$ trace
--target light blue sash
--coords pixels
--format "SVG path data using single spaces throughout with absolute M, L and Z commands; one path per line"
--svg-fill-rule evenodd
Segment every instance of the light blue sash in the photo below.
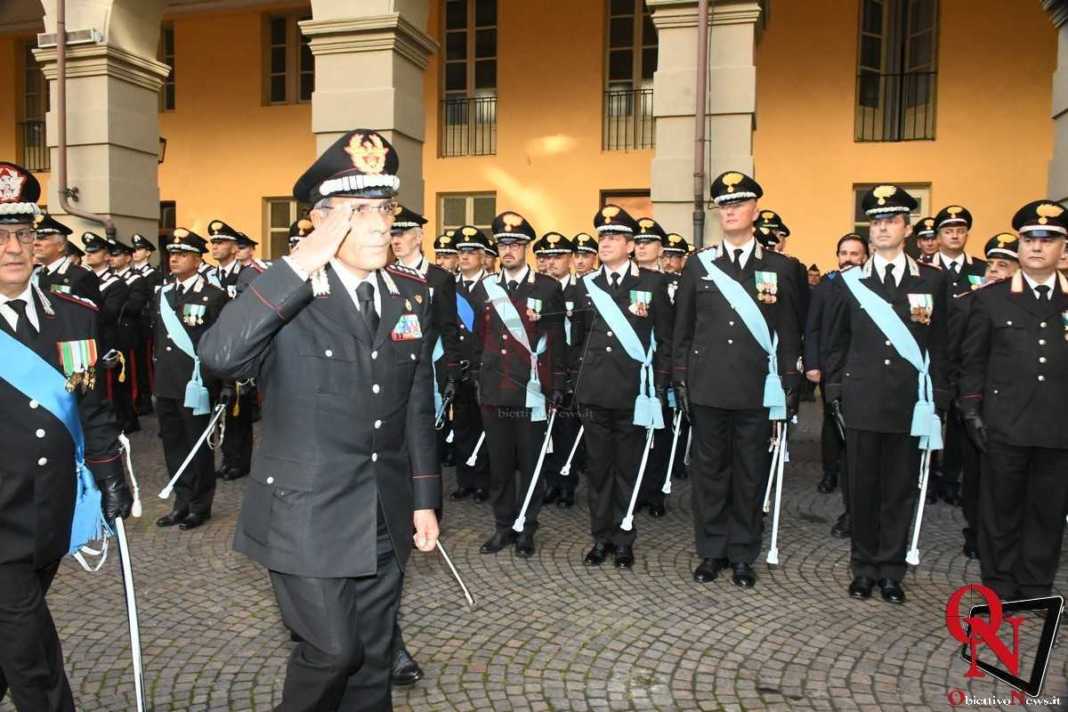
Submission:
M 765 383 L 763 406 L 769 408 L 769 420 L 786 420 L 786 403 L 784 389 L 778 372 L 777 359 L 778 335 L 772 333 L 756 302 L 740 283 L 727 275 L 714 265 L 711 251 L 698 252 L 698 257 L 712 281 L 739 315 L 745 325 L 756 341 L 768 355 L 768 373 Z
M 473 332 L 474 328 L 474 310 L 472 306 L 465 296 L 461 292 L 458 288 L 456 294 L 456 299 L 457 313 L 458 317 L 469 332 Z
M 16 389 L 45 409 L 64 424 L 74 442 L 75 458 L 75 506 L 71 526 L 69 553 L 74 554 L 89 542 L 112 534 L 101 510 L 101 494 L 84 460 L 85 444 L 76 397 L 66 390 L 66 380 L 62 374 L 32 350 L 0 329 L 0 354 L 4 367 L 1 377 Z
M 853 268 L 842 273 L 842 279 L 859 303 L 890 342 L 900 356 L 909 362 L 918 371 L 918 392 L 910 430 L 911 435 L 919 438 L 919 449 L 924 450 L 940 450 L 943 446 L 941 424 L 933 402 L 933 387 L 929 372 L 930 360 L 928 352 L 922 350 L 911 332 L 889 303 L 861 282 L 861 268 Z
M 526 388 L 525 408 L 531 408 L 531 420 L 535 422 L 546 420 L 545 397 L 542 391 L 538 369 L 538 356 L 546 350 L 546 337 L 542 336 L 536 349 L 532 349 L 520 316 L 507 294 L 498 284 L 496 276 L 489 276 L 482 281 L 492 305 L 513 338 L 525 348 L 530 355 L 530 375 Z
M 655 349 L 655 332 L 651 331 L 649 347 L 645 350 L 635 330 L 612 297 L 595 283 L 594 279 L 599 272 L 594 272 L 583 278 L 587 290 L 596 308 L 628 355 L 640 364 L 640 385 L 634 406 L 633 424 L 648 428 L 660 429 L 664 427 L 662 407 L 656 395 L 653 370 L 653 356 Z
M 196 353 L 191 339 L 166 297 L 167 293 L 173 290 L 174 285 L 170 284 L 163 288 L 160 293 L 160 310 L 165 329 L 169 337 L 179 349 L 193 360 L 192 379 L 187 383 L 184 405 L 192 409 L 194 415 L 204 415 L 210 412 L 210 397 L 201 377 L 200 360 Z
M 436 362 L 443 357 L 444 353 L 442 338 L 439 336 L 433 348 L 432 357 L 433 390 L 435 413 L 440 412 L 443 402 L 443 398 L 438 388 L 438 382 L 436 372 Z

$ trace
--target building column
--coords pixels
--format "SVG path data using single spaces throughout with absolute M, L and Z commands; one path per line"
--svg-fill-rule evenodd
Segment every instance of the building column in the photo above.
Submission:
M 696 104 L 697 52 L 697 3 L 693 0 L 648 0 L 658 34 L 658 68 L 654 77 L 654 106 L 656 145 L 652 168 L 651 196 L 656 220 L 690 237 L 693 211 L 694 127 Z M 719 0 L 709 3 L 708 93 L 705 156 L 706 179 L 703 194 L 707 206 L 709 182 L 725 170 L 738 170 L 753 175 L 753 132 L 756 95 L 754 54 L 758 20 L 761 16 L 761 3 L 756 0 Z M 706 210 L 704 240 L 693 237 L 696 244 L 708 244 L 719 240 L 720 231 L 714 214 Z
M 428 20 L 428 0 L 312 0 L 313 19 L 299 23 L 315 57 L 315 88 L 312 99 L 312 126 L 320 154 L 344 132 L 357 128 L 369 128 L 381 132 L 397 149 L 400 160 L 400 199 L 413 210 L 425 213 L 422 162 L 426 110 L 423 93 L 423 76 L 430 55 L 437 50 L 437 44 L 424 30 Z
M 1050 162 L 1048 176 L 1048 197 L 1060 201 L 1068 200 L 1068 0 L 1042 0 L 1042 4 L 1049 14 L 1058 34 L 1057 68 L 1052 77 L 1052 97 L 1051 116 L 1053 121 L 1054 141 L 1053 154 Z
M 160 148 L 158 92 L 170 68 L 156 59 L 163 0 L 98 0 L 91 3 L 67 2 L 67 34 L 90 30 L 96 34 L 67 46 L 67 133 L 68 187 L 77 190 L 76 207 L 114 220 L 119 238 L 125 241 L 136 231 L 155 241 L 158 234 L 159 206 L 158 165 Z M 47 114 L 46 128 L 53 172 L 58 164 L 57 146 L 56 49 L 56 0 L 43 0 L 45 32 L 53 35 L 51 45 L 34 51 L 49 83 L 52 110 Z M 74 239 L 87 229 L 103 234 L 99 225 L 63 214 L 59 201 L 57 180 L 48 181 L 48 210 L 75 231 Z

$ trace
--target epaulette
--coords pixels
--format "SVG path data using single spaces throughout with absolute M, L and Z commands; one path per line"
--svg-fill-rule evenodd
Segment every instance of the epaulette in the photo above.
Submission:
M 846 272 L 850 270 L 858 267 L 857 265 L 849 264 L 839 269 L 838 271 L 840 274 L 844 274 Z
M 421 283 L 426 283 L 426 280 L 418 270 L 401 265 L 398 263 L 392 263 L 394 264 L 387 265 L 385 269 L 389 272 L 398 276 L 414 280 Z
M 50 296 L 64 300 L 92 310 L 95 312 L 99 310 L 97 305 L 93 301 L 76 295 L 57 292 L 51 292 Z
M 718 247 L 718 245 L 714 244 L 702 248 L 696 251 L 692 254 L 699 254 L 699 253 L 711 250 L 716 250 Z
M 942 272 L 942 268 L 939 264 L 924 262 L 919 260 L 915 260 L 918 265 Z
M 999 284 L 1008 281 L 1009 278 L 1001 278 L 999 279 L 979 284 L 971 287 L 968 291 L 955 295 L 954 294 L 954 299 L 959 299 L 976 293 L 993 285 Z

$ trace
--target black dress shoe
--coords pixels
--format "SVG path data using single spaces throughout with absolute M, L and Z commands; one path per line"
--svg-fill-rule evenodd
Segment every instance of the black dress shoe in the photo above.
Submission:
M 700 564 L 693 572 L 693 578 L 695 582 L 702 583 L 707 583 L 716 579 L 720 571 L 726 567 L 729 563 L 724 559 L 704 558 Z
M 851 519 L 848 513 L 846 512 L 841 514 L 831 529 L 831 536 L 838 538 L 849 538 L 851 535 Z
M 210 519 L 210 514 L 205 514 L 191 513 L 183 520 L 178 525 L 180 530 L 186 531 L 200 527 Z
M 562 489 L 559 500 L 557 502 L 558 508 L 568 509 L 574 506 L 575 500 L 575 494 L 573 489 Z
M 735 585 L 744 588 L 754 588 L 756 581 L 756 576 L 750 564 L 742 562 L 732 563 L 733 574 L 732 581 Z
M 402 687 L 407 687 L 413 685 L 424 676 L 421 668 L 404 647 L 401 647 L 396 654 L 393 665 L 391 675 L 391 679 L 393 686 Z
M 664 504 L 650 504 L 648 508 L 648 513 L 650 517 L 655 518 L 661 518 L 665 516 L 666 512 L 666 508 Z
M 825 473 L 817 486 L 818 493 L 827 494 L 834 492 L 837 487 L 838 481 L 838 475 L 835 473 Z
M 868 599 L 871 597 L 874 581 L 870 578 L 862 576 L 856 576 L 848 587 L 849 597 L 860 600 Z
M 515 544 L 516 555 L 522 558 L 529 558 L 533 556 L 535 552 L 534 534 L 525 532 L 517 536 Z
M 593 546 L 586 555 L 583 563 L 588 566 L 599 566 L 603 564 L 609 554 L 614 553 L 615 549 L 614 543 L 606 542 L 599 542 Z
M 465 499 L 476 491 L 472 488 L 459 487 L 450 494 L 450 499 L 454 501 L 460 501 Z
M 515 541 L 515 533 L 511 530 L 497 531 L 485 542 L 480 546 L 480 553 L 485 554 L 495 554 L 507 547 Z
M 879 580 L 878 584 L 880 588 L 883 600 L 890 603 L 899 604 L 903 604 L 906 600 L 905 592 L 898 581 L 888 578 L 884 578 Z
M 552 504 L 558 501 L 561 496 L 561 490 L 557 487 L 550 487 L 543 496 L 543 504 Z
M 473 499 L 476 503 L 480 503 L 485 502 L 488 498 L 488 494 L 486 490 L 482 488 L 475 488 L 473 495 Z
M 634 561 L 634 554 L 631 546 L 620 546 L 616 548 L 614 558 L 614 564 L 617 569 L 632 569 Z
M 170 527 L 179 524 L 187 518 L 189 512 L 175 510 L 161 517 L 156 520 L 156 526 L 163 528 Z

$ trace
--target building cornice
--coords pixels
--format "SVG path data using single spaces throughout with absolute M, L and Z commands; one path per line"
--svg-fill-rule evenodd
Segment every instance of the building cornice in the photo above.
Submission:
M 307 20 L 299 23 L 302 33 L 310 39 L 310 50 L 317 56 L 391 50 L 405 58 L 420 69 L 428 67 L 429 56 L 437 51 L 438 45 L 432 38 L 398 13 L 359 18 L 348 18 L 337 20 Z
M 154 59 L 146 58 L 117 47 L 106 45 L 69 46 L 67 52 L 67 78 L 102 76 L 114 77 L 153 92 L 158 92 L 170 71 L 169 66 Z M 56 47 L 44 49 L 35 49 L 33 52 L 47 79 L 51 81 L 57 79 L 56 60 Z
M 646 0 L 647 5 L 653 10 L 652 19 L 657 30 L 697 27 L 697 2 L 693 0 Z M 762 18 L 762 3 L 758 0 L 710 0 L 709 26 L 719 26 L 743 24 L 755 24 Z

